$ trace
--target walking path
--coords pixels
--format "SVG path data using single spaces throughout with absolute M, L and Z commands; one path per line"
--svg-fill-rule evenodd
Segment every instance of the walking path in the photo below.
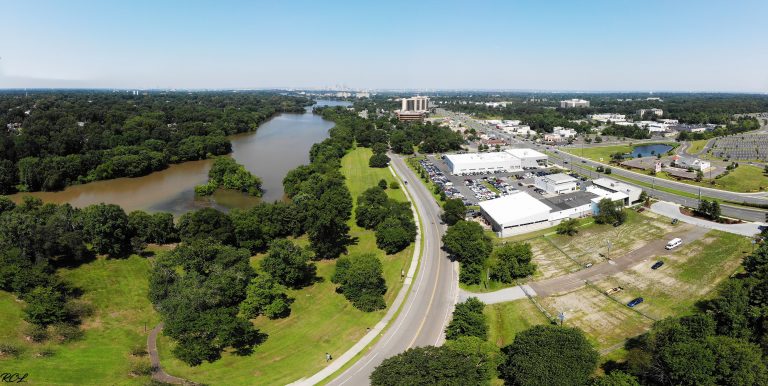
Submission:
M 651 207 L 652 212 L 690 224 L 696 225 L 703 228 L 714 229 L 730 233 L 751 237 L 760 233 L 760 223 L 723 224 L 685 215 L 680 212 L 680 206 L 672 203 L 660 201 L 653 204 Z
M 670 233 L 663 239 L 656 239 L 629 253 L 620 257 L 562 276 L 529 283 L 525 286 L 531 296 L 547 297 L 559 293 L 567 292 L 582 287 L 588 281 L 596 281 L 628 269 L 643 261 L 655 256 L 664 251 L 664 247 L 668 240 L 677 237 L 682 238 L 685 243 L 700 239 L 707 233 L 708 229 L 697 226 L 686 226 L 684 230 Z M 526 297 L 524 289 L 518 286 L 487 293 L 474 293 L 462 290 L 460 297 L 463 300 L 469 297 L 477 297 L 486 304 L 493 304 L 517 300 Z
M 193 382 L 167 374 L 161 367 L 159 356 L 157 349 L 157 337 L 163 327 L 163 323 L 159 323 L 156 327 L 152 329 L 147 339 L 147 345 L 151 363 L 153 369 L 152 374 L 152 379 L 156 381 L 174 384 L 189 385 L 196 385 Z

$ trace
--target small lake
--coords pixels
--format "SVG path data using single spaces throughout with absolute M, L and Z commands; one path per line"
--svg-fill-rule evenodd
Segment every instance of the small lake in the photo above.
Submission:
M 635 158 L 655 156 L 659 154 L 665 155 L 669 150 L 673 149 L 673 147 L 669 145 L 661 144 L 650 144 L 648 145 L 643 145 L 635 146 L 631 154 L 630 153 L 631 157 Z
M 194 186 L 207 182 L 207 174 L 213 160 L 202 160 L 170 165 L 167 169 L 138 178 L 122 178 L 71 186 L 62 191 L 50 192 L 20 193 L 9 197 L 15 201 L 20 201 L 23 195 L 37 196 L 46 202 L 63 203 L 67 202 L 78 208 L 97 203 L 111 203 L 120 205 L 128 212 L 139 209 L 151 212 L 164 211 L 179 215 L 188 211 L 204 207 L 213 207 L 221 209 L 250 207 L 261 200 L 269 202 L 284 199 L 282 181 L 287 172 L 298 166 L 309 162 L 308 152 L 312 145 L 328 137 L 328 131 L 335 124 L 312 113 L 312 105 L 302 114 L 282 113 L 262 124 L 256 131 L 232 136 L 232 157 L 262 179 L 264 194 L 261 199 L 246 196 L 237 192 L 219 191 L 210 198 L 195 198 Z M 349 102 L 319 100 L 314 106 L 350 106 Z

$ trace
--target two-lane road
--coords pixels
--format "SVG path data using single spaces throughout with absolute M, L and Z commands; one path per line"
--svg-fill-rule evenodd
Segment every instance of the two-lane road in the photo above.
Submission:
M 373 370 L 385 359 L 405 351 L 411 347 L 442 344 L 444 337 L 444 327 L 450 317 L 458 292 L 458 282 L 457 269 L 441 249 L 441 237 L 445 230 L 440 220 L 440 209 L 434 199 L 417 177 L 407 166 L 401 157 L 392 155 L 392 165 L 395 170 L 409 184 L 402 186 L 408 190 L 421 218 L 423 241 L 423 252 L 419 269 L 409 295 L 396 319 L 385 332 L 379 341 L 375 344 L 353 365 L 328 384 L 333 385 L 366 385 L 370 383 L 369 377 Z

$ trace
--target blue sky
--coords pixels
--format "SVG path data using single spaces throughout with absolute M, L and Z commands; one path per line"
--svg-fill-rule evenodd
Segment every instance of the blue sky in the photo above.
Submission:
M 352 88 L 473 89 L 695 91 L 768 92 L 768 0 L 714 1 L 699 0 L 655 1 L 394 1 L 169 1 L 0 0 L 0 87 L 242 88 L 347 86 Z

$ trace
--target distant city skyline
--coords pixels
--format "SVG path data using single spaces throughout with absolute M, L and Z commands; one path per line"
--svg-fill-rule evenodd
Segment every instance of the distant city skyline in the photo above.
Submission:
M 483 1 L 474 3 L 455 1 L 393 1 L 385 3 L 293 1 L 289 3 L 266 2 L 140 1 L 112 3 L 89 0 L 58 1 L 32 0 L 7 0 L 0 3 L 0 14 L 5 15 L 0 40 L 0 88 L 243 89 L 290 88 L 305 89 L 336 88 L 339 84 L 355 90 L 484 90 L 537 92 L 768 92 L 768 24 L 763 20 L 768 10 L 768 2 L 755 0 L 731 1 L 619 2 L 606 0 L 586 2 Z

